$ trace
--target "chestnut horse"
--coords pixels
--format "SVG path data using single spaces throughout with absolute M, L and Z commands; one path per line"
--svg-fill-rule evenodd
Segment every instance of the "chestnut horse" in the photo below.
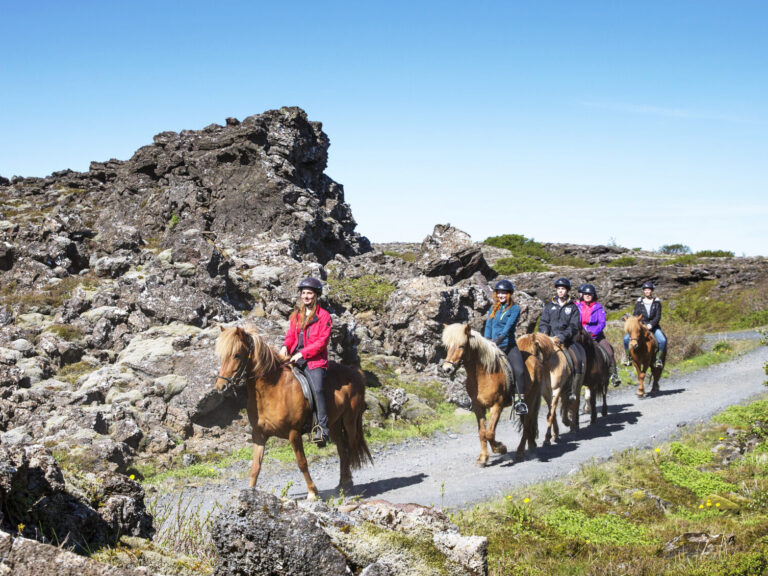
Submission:
M 525 334 L 516 341 L 521 352 L 537 357 L 543 366 L 542 371 L 541 394 L 548 406 L 547 419 L 547 429 L 544 441 L 544 445 L 550 445 L 553 438 L 556 443 L 559 438 L 559 428 L 556 415 L 557 406 L 559 401 L 561 406 L 561 417 L 564 424 L 570 427 L 572 423 L 568 410 L 572 381 L 572 370 L 565 357 L 566 351 L 556 345 L 554 339 L 542 333 Z
M 606 353 L 587 331 L 582 328 L 573 339 L 584 348 L 586 355 L 586 364 L 583 385 L 587 387 L 586 400 L 588 402 L 591 424 L 595 424 L 597 420 L 596 401 L 602 399 L 601 416 L 607 416 L 607 394 L 609 379 L 609 359 Z M 580 398 L 580 390 L 573 390 L 576 397 Z M 578 414 L 573 416 L 578 419 Z
M 651 368 L 652 388 L 649 394 L 657 393 L 659 389 L 659 382 L 663 369 L 652 366 L 657 352 L 657 343 L 652 333 L 642 322 L 642 316 L 628 315 L 625 319 L 625 331 L 629 336 L 629 353 L 638 377 L 638 386 L 637 395 L 641 398 L 645 396 L 645 380 L 648 369 Z M 660 357 L 663 364 L 666 359 L 666 348 Z
M 222 330 L 214 349 L 222 364 L 215 383 L 219 391 L 244 383 L 247 389 L 247 414 L 252 429 L 253 457 L 250 473 L 250 487 L 256 486 L 267 439 L 274 436 L 287 439 L 293 448 L 298 466 L 306 482 L 309 500 L 317 499 L 317 489 L 309 474 L 301 433 L 311 421 L 310 407 L 286 357 L 273 350 L 255 330 L 236 327 Z M 330 362 L 324 383 L 330 435 L 338 450 L 340 462 L 340 487 L 352 487 L 351 469 L 358 469 L 365 463 L 373 462 L 363 434 L 363 413 L 365 409 L 365 386 L 363 374 L 359 370 Z
M 442 341 L 447 350 L 446 359 L 443 364 L 443 372 L 452 376 L 463 363 L 467 374 L 466 387 L 478 425 L 478 434 L 481 446 L 481 452 L 477 460 L 478 465 L 485 466 L 489 458 L 487 444 L 491 445 L 492 453 L 503 454 L 507 452 L 506 446 L 495 439 L 496 427 L 503 409 L 511 404 L 512 394 L 506 395 L 506 383 L 513 377 L 505 354 L 493 343 L 485 338 L 478 332 L 472 330 L 470 325 L 452 324 L 443 327 Z M 526 442 L 530 450 L 535 450 L 538 430 L 537 416 L 540 406 L 540 387 L 542 372 L 540 362 L 534 357 L 523 353 L 526 379 L 525 386 L 525 401 L 529 408 L 528 414 L 520 417 L 519 425 L 522 429 L 523 434 L 516 451 L 516 460 L 524 460 Z M 486 420 L 486 412 L 490 410 L 490 418 Z

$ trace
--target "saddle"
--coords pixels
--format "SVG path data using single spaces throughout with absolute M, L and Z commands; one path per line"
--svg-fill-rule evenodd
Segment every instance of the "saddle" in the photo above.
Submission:
M 317 416 L 315 399 L 309 379 L 302 369 L 296 366 L 292 366 L 292 369 L 294 376 L 300 384 L 302 392 L 310 407 L 311 419 L 305 422 L 302 430 L 302 434 L 309 433 L 317 426 Z

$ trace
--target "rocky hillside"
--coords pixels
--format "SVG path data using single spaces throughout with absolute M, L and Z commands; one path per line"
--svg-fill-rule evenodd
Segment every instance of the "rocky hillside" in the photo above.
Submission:
M 346 362 L 359 362 L 359 355 L 383 356 L 413 374 L 426 373 L 443 383 L 445 397 L 458 403 L 466 399 L 461 383 L 440 379 L 436 369 L 442 323 L 469 322 L 479 329 L 490 304 L 490 284 L 498 275 L 492 266 L 506 253 L 478 243 L 450 225 L 438 225 L 422 243 L 373 246 L 358 231 L 341 186 L 325 175 L 329 140 L 319 123 L 309 121 L 302 109 L 286 108 L 197 130 L 161 133 L 126 161 L 93 162 L 86 173 L 63 171 L 44 178 L 0 178 L 0 443 L 15 448 L 43 444 L 65 469 L 87 469 L 96 474 L 125 474 L 139 461 L 166 466 L 200 454 L 240 449 L 247 437 L 239 399 L 217 394 L 212 381 L 217 365 L 213 350 L 219 323 L 252 321 L 275 345 L 282 338 L 299 279 L 311 273 L 326 284 L 325 304 L 333 314 L 332 356 Z M 763 259 L 707 259 L 691 265 L 660 266 L 660 255 L 642 254 L 632 266 L 612 267 L 626 248 L 547 245 L 550 252 L 576 256 L 594 266 L 579 268 L 549 266 L 548 271 L 513 275 L 523 312 L 519 332 L 532 331 L 556 276 L 595 283 L 609 309 L 622 309 L 636 296 L 639 283 L 652 278 L 666 297 L 700 280 L 715 280 L 723 287 L 764 282 L 767 274 Z M 3 527 L 15 529 L 24 519 L 6 513 Z

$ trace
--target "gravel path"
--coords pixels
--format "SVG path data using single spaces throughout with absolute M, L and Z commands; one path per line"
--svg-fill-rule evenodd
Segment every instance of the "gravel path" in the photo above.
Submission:
M 419 439 L 385 447 L 374 453 L 375 465 L 355 472 L 355 493 L 365 498 L 380 498 L 397 503 L 413 502 L 425 505 L 457 508 L 499 496 L 516 487 L 564 476 L 576 471 L 585 462 L 609 458 L 613 453 L 632 447 L 651 447 L 676 435 L 682 427 L 708 421 L 713 414 L 765 391 L 763 363 L 768 361 L 768 347 L 761 346 L 737 359 L 680 377 L 660 380 L 661 394 L 653 398 L 637 399 L 634 387 L 624 386 L 609 391 L 609 414 L 590 427 L 587 415 L 581 417 L 581 431 L 562 433 L 560 444 L 541 447 L 524 462 L 514 463 L 513 454 L 492 457 L 489 467 L 479 468 L 474 464 L 480 449 L 475 424 L 460 433 L 442 433 L 428 439 Z M 220 483 L 186 487 L 183 496 L 196 506 L 208 509 L 231 498 L 248 485 L 245 473 L 247 462 L 228 470 L 229 477 Z M 303 479 L 294 463 L 288 465 L 272 462 L 263 467 L 257 487 L 281 493 L 292 482 L 288 492 L 291 497 L 302 498 L 307 495 Z M 324 499 L 336 496 L 334 488 L 338 481 L 338 463 L 334 457 L 310 464 L 310 472 Z M 516 447 L 520 436 L 505 409 L 496 435 L 512 452 Z M 545 427 L 542 420 L 540 424 L 541 441 Z

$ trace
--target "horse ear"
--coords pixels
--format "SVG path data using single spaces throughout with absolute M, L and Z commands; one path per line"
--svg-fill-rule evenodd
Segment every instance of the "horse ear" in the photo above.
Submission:
M 472 325 L 469 324 L 465 325 L 464 331 L 466 335 L 470 335 L 472 330 L 471 326 Z
M 214 324 L 214 328 L 217 327 L 219 328 L 222 333 L 225 329 L 223 325 L 219 324 Z
M 449 327 L 448 326 L 448 324 L 444 323 L 442 323 L 442 327 L 445 328 Z
M 637 315 L 635 317 L 639 320 L 637 321 L 642 321 L 642 315 Z

